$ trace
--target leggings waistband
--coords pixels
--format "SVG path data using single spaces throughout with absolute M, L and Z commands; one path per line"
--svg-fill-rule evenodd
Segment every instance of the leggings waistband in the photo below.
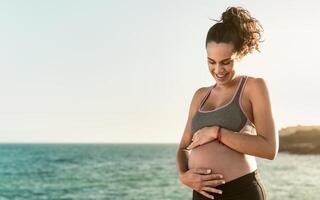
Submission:
M 226 200 L 235 199 L 243 200 L 256 199 L 267 199 L 265 189 L 259 173 L 257 168 L 256 170 L 247 174 L 225 183 L 214 187 L 214 188 L 222 190 L 223 192 L 224 193 L 220 194 L 213 192 L 206 192 L 214 196 L 214 199 L 218 200 L 222 200 L 222 199 Z M 194 190 L 193 191 L 193 200 L 200 200 L 209 199 L 201 194 Z
M 223 190 L 223 193 L 227 194 L 228 193 L 235 193 L 239 191 L 240 192 L 247 187 L 251 187 L 250 186 L 254 181 L 261 182 L 261 178 L 257 168 L 256 170 L 247 174 L 230 181 L 220 185 L 216 186 L 215 188 Z

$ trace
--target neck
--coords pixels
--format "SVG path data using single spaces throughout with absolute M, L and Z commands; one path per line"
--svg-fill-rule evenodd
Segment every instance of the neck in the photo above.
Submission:
M 236 80 L 239 76 L 240 78 L 240 75 L 235 73 L 231 79 L 232 80 L 230 80 L 227 82 L 222 84 L 218 82 L 216 84 L 216 88 L 218 88 L 222 90 L 227 90 L 234 87 L 234 84 L 235 86 L 237 81 Z

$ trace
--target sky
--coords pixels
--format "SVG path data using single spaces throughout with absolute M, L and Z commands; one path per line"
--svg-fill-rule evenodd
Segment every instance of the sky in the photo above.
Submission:
M 216 1 L 210 0 L 189 1 L 173 0 L 151 1 L 147 0 L 123 1 L 110 0 L 104 1 L 93 0 L 43 1 L 38 0 L 22 1 L 0 1 L 0 4 L 0 135 L 0 143 L 168 143 L 179 143 L 186 123 L 189 107 L 193 94 L 199 88 L 216 83 L 208 70 L 205 46 L 205 38 L 208 30 L 215 22 L 209 19 L 218 19 L 228 6 L 242 6 L 250 11 L 252 16 L 258 19 L 264 28 L 263 36 L 264 42 L 260 45 L 261 52 L 255 52 L 246 56 L 236 65 L 237 73 L 262 78 L 266 81 L 271 101 L 273 116 L 277 130 L 287 126 L 320 124 L 319 89 L 320 85 L 318 55 L 320 45 L 318 19 L 320 19 L 319 2 L 290 0 L 278 1 Z

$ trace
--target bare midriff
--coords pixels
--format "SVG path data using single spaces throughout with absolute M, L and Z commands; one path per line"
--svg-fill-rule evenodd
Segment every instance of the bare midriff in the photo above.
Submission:
M 217 173 L 223 175 L 225 181 L 228 182 L 239 177 L 247 174 L 257 169 L 256 161 L 254 156 L 249 155 L 238 152 L 223 144 L 219 144 L 217 140 L 215 140 L 208 143 L 199 146 L 193 149 L 188 152 L 188 165 L 189 169 L 196 168 L 210 168 L 212 171 L 212 173 Z M 250 126 L 251 125 L 247 125 L 241 130 L 245 131 L 237 134 L 256 134 L 255 129 Z

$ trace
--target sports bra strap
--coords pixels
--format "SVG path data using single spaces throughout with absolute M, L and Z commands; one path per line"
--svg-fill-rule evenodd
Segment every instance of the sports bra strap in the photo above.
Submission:
M 240 86 L 236 92 L 237 92 L 237 93 L 234 100 L 237 100 L 238 102 L 242 89 L 245 82 L 248 77 L 245 75 L 244 74 L 241 78 L 241 81 Z

